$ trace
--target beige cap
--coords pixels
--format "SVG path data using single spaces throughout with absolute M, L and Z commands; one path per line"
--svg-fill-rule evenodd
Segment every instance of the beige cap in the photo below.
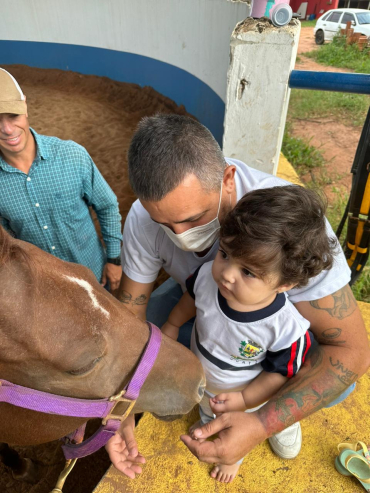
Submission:
M 0 113 L 25 114 L 27 113 L 27 109 L 25 101 L 25 97 L 19 85 L 13 76 L 4 69 L 0 68 Z

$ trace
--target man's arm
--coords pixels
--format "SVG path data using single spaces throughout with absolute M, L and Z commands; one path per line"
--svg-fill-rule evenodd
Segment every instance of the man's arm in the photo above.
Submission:
M 206 462 L 214 462 L 233 463 L 254 448 L 258 443 L 329 404 L 343 393 L 345 389 L 367 371 L 370 365 L 370 351 L 366 332 L 360 311 L 349 286 L 345 286 L 334 294 L 315 301 L 297 303 L 296 307 L 304 317 L 312 323 L 310 329 L 321 344 L 307 358 L 299 373 L 292 378 L 271 398 L 267 404 L 254 413 L 226 413 L 207 425 L 193 432 L 193 437 L 183 436 L 183 441 L 195 455 Z M 219 437 L 212 442 L 203 442 L 204 439 L 219 431 Z M 192 438 L 201 439 L 201 443 Z
M 266 429 L 269 436 L 284 428 L 329 404 L 342 394 L 346 388 L 366 372 L 370 364 L 370 350 L 365 327 L 361 314 L 351 290 L 348 285 L 335 293 L 324 298 L 309 302 L 300 302 L 295 305 L 298 310 L 311 324 L 310 329 L 319 343 L 318 347 L 310 356 L 297 375 L 288 382 L 283 388 L 261 411 L 260 417 Z
M 88 206 L 93 208 L 96 213 L 99 223 L 106 250 L 107 259 L 115 259 L 120 256 L 122 235 L 121 232 L 121 214 L 120 216 L 118 201 L 116 196 L 92 160 L 88 153 L 84 150 L 81 155 L 81 162 L 84 171 L 83 178 L 83 196 Z M 117 289 L 120 281 L 120 271 L 116 268 L 106 264 L 103 275 L 102 283 L 108 279 L 111 285 L 112 290 Z
M 141 319 L 145 321 L 146 319 L 146 311 L 148 302 L 153 289 L 154 283 L 140 283 L 132 280 L 123 272 L 118 293 L 118 300 L 122 302 L 128 309 Z

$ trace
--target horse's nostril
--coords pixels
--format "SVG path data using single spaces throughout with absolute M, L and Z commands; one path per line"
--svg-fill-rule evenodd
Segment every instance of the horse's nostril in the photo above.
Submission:
M 205 388 L 205 382 L 202 382 L 199 387 L 198 390 L 198 394 L 201 399 L 202 399 L 204 394 Z

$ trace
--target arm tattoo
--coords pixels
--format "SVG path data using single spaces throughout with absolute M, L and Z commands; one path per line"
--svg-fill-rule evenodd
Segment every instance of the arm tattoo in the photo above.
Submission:
M 140 295 L 134 299 L 132 299 L 132 294 L 124 290 L 120 293 L 119 297 L 119 301 L 125 304 L 138 305 L 145 305 L 147 302 L 147 296 L 143 294 Z
M 337 345 L 344 344 L 347 342 L 344 340 L 337 340 L 340 336 L 342 332 L 342 329 L 335 327 L 324 330 L 318 338 L 316 335 L 316 339 L 319 343 L 323 344 L 332 345 Z
M 355 373 L 348 369 L 344 367 L 342 363 L 338 360 L 335 363 L 331 357 L 329 357 L 330 362 L 333 367 L 337 369 L 340 373 L 337 377 L 341 382 L 347 386 L 351 385 L 351 384 L 357 380 L 358 376 L 359 375 Z
M 290 380 L 282 387 L 277 396 L 273 398 L 264 406 L 256 412 L 266 430 L 269 435 L 276 433 L 302 419 L 317 411 L 331 402 L 345 390 L 352 382 L 356 380 L 357 375 L 345 368 L 339 361 L 335 363 L 330 359 L 330 363 L 335 371 L 328 367 L 323 372 L 324 350 L 319 346 L 310 354 L 301 370 L 301 377 Z
M 312 307 L 321 310 L 325 310 L 330 316 L 341 320 L 349 316 L 353 313 L 356 308 L 356 302 L 351 290 L 349 286 L 345 286 L 345 287 L 334 293 L 329 297 L 332 299 L 331 306 L 324 306 L 325 302 L 321 299 L 315 300 L 309 302 Z
M 119 301 L 125 304 L 130 304 L 130 303 L 132 296 L 131 294 L 124 290 L 119 294 Z
M 143 294 L 140 295 L 132 301 L 132 304 L 135 305 L 145 305 L 147 301 L 147 296 L 146 296 Z

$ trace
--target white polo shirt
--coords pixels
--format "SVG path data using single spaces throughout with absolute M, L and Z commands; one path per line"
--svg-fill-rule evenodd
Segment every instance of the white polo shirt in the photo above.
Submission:
M 198 257 L 195 252 L 186 252 L 178 248 L 169 238 L 158 224 L 154 222 L 138 199 L 132 206 L 125 222 L 123 234 L 122 261 L 123 272 L 132 280 L 141 283 L 150 283 L 156 280 L 161 267 L 185 289 L 185 281 L 199 266 L 214 259 L 218 250 L 218 240 L 204 257 Z M 288 292 L 289 300 L 293 303 L 301 301 L 309 301 L 322 298 L 335 292 L 345 286 L 350 281 L 350 270 L 342 250 L 340 249 L 335 257 L 332 269 L 322 272 L 316 277 L 311 279 L 307 286 L 299 289 L 294 289 Z M 249 167 L 239 160 L 226 158 L 226 162 L 230 165 L 236 165 L 235 177 L 237 200 L 241 199 L 247 192 L 258 189 L 289 185 L 290 183 L 275 176 L 267 174 Z M 327 221 L 327 230 L 329 236 L 335 237 L 333 230 Z

